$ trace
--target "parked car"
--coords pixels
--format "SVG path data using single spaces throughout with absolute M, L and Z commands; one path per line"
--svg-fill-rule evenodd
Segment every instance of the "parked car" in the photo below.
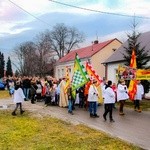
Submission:
M 5 85 L 1 82 L 0 83 L 0 90 L 4 90 L 5 89 Z

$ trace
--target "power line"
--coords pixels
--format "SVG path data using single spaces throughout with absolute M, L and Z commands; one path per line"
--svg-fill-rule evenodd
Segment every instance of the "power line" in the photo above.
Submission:
M 87 8 L 77 6 L 68 4 L 53 0 L 49 0 L 49 1 L 62 5 L 75 8 L 85 10 L 87 11 L 96 12 L 109 15 L 113 15 L 127 17 L 134 17 L 139 18 L 146 19 L 150 19 L 150 17 L 138 16 L 133 15 L 133 16 L 132 15 L 122 14 L 109 12 L 101 11 Z
M 51 25 L 41 19 L 30 13 L 26 10 L 24 9 L 20 6 L 10 0 L 7 0 L 17 7 L 31 16 L 41 22 L 51 27 Z
M 137 16 L 133 15 L 135 16 L 132 16 L 123 14 L 115 13 L 107 12 L 96 10 L 85 8 L 72 5 L 60 2 L 53 0 L 49 0 L 49 1 L 60 4 L 61 5 L 62 5 L 75 8 L 84 10 L 89 11 L 101 13 L 109 15 L 114 15 L 126 17 L 132 17 L 136 18 L 134 17 L 139 18 L 146 19 L 150 19 L 149 17 Z M 43 20 L 32 14 L 23 8 L 12 1 L 10 0 L 8 0 L 8 1 L 20 9 L 25 12 L 29 15 L 36 19 L 37 20 L 51 27 L 52 26 Z

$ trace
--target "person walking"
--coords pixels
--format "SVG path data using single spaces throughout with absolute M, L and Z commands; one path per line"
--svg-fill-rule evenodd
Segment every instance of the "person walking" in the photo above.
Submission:
M 114 109 L 116 109 L 115 103 L 117 102 L 117 88 L 116 83 L 113 83 L 112 86 L 111 86 L 115 94 L 115 102 L 113 106 Z
M 28 101 L 29 99 L 29 94 L 31 86 L 31 82 L 28 76 L 27 78 L 26 75 L 23 79 L 22 86 L 23 84 L 23 91 L 25 96 Z
M 60 81 L 57 81 L 56 92 L 55 99 L 56 105 L 59 105 L 59 101 L 60 93 Z
M 72 114 L 73 116 L 73 106 L 72 108 L 73 104 L 73 100 L 74 100 L 72 96 L 72 91 L 71 84 L 70 84 L 68 89 L 67 89 L 68 103 L 68 113 Z
M 137 80 L 137 89 L 134 100 L 134 110 L 140 112 L 141 112 L 140 105 L 140 101 L 141 101 L 144 94 L 144 90 L 143 85 L 142 85 L 140 80 Z
M 66 93 L 65 92 L 66 80 L 68 80 L 64 77 L 60 83 L 59 87 L 60 85 L 60 91 L 59 104 L 60 107 L 68 107 L 68 97 Z
M 34 78 L 31 82 L 31 103 L 34 104 L 35 104 L 35 101 L 36 91 L 38 88 L 36 84 L 36 80 L 35 82 Z
M 128 94 L 128 90 L 126 85 L 125 84 L 125 80 L 121 79 L 119 82 L 117 89 L 117 100 L 120 104 L 119 109 L 119 115 L 125 115 L 123 111 L 124 106 L 125 102 L 129 97 Z
M 50 85 L 47 83 L 45 83 L 46 87 L 45 101 L 45 105 L 46 107 L 51 104 L 51 100 L 50 89 Z
M 24 112 L 24 110 L 22 108 L 22 103 L 25 99 L 26 100 L 25 96 L 22 89 L 20 85 L 20 81 L 19 83 L 17 80 L 14 92 L 14 96 L 13 101 L 16 105 L 16 106 L 13 112 L 12 113 L 13 116 L 16 116 L 17 115 L 16 112 L 18 108 L 19 106 L 20 108 L 20 114 L 23 114 Z
M 112 116 L 113 108 L 115 101 L 115 93 L 112 88 L 112 81 L 109 80 L 105 88 L 104 103 L 104 107 L 105 111 L 103 115 L 104 120 L 106 121 L 108 119 L 106 117 L 109 112 L 109 116 L 110 122 L 115 122 Z
M 83 108 L 84 106 L 84 86 L 80 87 L 78 91 L 79 95 L 79 108 Z
M 94 79 L 93 78 L 92 84 L 90 86 L 88 94 L 88 99 L 89 105 L 90 117 L 95 117 L 93 118 L 98 117 L 99 117 L 97 114 L 97 110 L 98 96 L 98 92 L 96 87 L 97 81 Z

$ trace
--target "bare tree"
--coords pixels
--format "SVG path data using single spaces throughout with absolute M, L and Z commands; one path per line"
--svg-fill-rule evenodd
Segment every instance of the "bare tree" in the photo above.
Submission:
M 15 63 L 11 62 L 14 64 L 21 75 L 38 75 L 43 76 L 48 73 L 51 72 L 52 74 L 54 65 L 55 61 L 56 63 L 55 56 L 59 58 L 63 57 L 65 54 L 69 53 L 71 49 L 75 48 L 80 43 L 84 41 L 84 36 L 76 29 L 72 27 L 68 27 L 63 24 L 57 24 L 53 29 L 52 31 L 46 30 L 45 32 L 39 33 L 36 37 L 36 41 L 34 42 L 27 42 L 23 43 L 16 47 L 14 51 L 16 58 L 15 60 L 19 60 Z
M 38 73 L 41 77 L 42 76 L 45 74 L 46 74 L 48 67 L 47 69 L 47 64 L 49 60 L 48 60 L 51 54 L 51 40 L 49 32 L 50 33 L 47 29 L 45 32 L 41 33 L 40 34 L 36 36 L 36 43 L 37 51 L 36 49 L 37 57 Z
M 38 69 L 37 64 L 37 58 L 36 60 L 37 56 L 36 51 L 36 47 L 35 43 L 31 42 L 26 42 L 24 46 L 26 47 L 24 55 L 25 60 L 24 58 L 25 72 L 25 74 L 28 75 L 33 75 L 37 73 L 37 67 Z
M 35 73 L 36 67 L 34 66 L 36 63 L 35 64 L 36 60 L 36 54 L 35 52 L 36 48 L 34 43 L 29 41 L 30 42 L 26 42 L 21 44 L 15 48 L 14 53 L 16 57 L 15 61 L 16 59 L 16 62 L 14 64 L 21 75 L 33 75 L 31 74 Z
M 79 32 L 76 28 L 70 27 L 65 26 L 63 23 L 62 24 L 58 24 L 55 26 L 54 27 L 50 33 L 51 39 L 51 46 L 52 50 L 54 50 L 57 54 L 59 58 L 63 57 L 65 54 L 69 53 L 71 49 L 77 46 L 78 46 L 78 44 L 83 42 L 84 41 L 84 37 L 82 33 L 79 33 Z

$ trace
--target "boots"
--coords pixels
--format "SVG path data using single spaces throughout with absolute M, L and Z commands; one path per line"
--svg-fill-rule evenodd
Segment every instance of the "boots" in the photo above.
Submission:
M 17 115 L 15 111 L 13 111 L 12 114 L 14 116 L 16 116 Z M 22 110 L 21 109 L 20 114 L 22 114 L 26 111 Z
M 99 115 L 95 114 L 94 113 L 94 117 L 99 118 Z
M 104 121 L 106 121 L 107 120 L 105 115 L 103 114 Z
M 22 114 L 26 111 L 22 110 L 21 109 L 20 114 Z
M 14 116 L 16 116 L 17 115 L 15 111 L 13 111 L 12 114 Z
M 110 122 L 115 122 L 114 119 L 110 119 Z

